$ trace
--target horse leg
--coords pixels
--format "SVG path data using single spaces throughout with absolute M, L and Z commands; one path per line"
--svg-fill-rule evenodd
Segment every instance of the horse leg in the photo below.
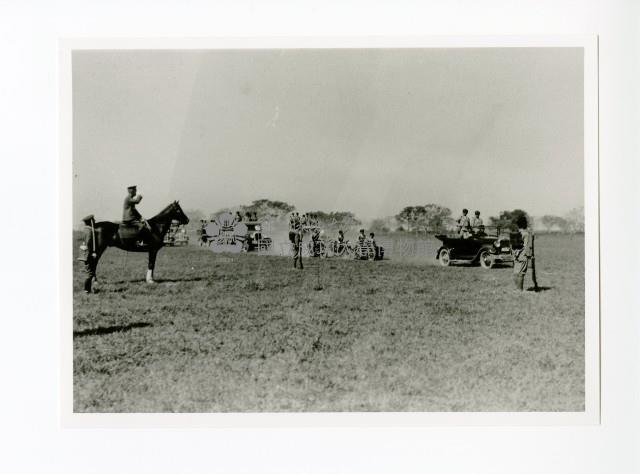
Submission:
M 146 277 L 146 282 L 149 283 L 155 283 L 154 279 L 153 278 L 153 273 L 155 266 L 156 259 L 157 253 L 157 249 L 154 249 L 149 251 L 148 263 L 148 267 Z

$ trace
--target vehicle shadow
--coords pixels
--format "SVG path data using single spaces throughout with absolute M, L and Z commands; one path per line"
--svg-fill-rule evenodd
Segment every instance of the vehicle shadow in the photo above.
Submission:
M 83 337 L 97 335 L 102 335 L 109 334 L 117 332 L 126 332 L 132 329 L 152 326 L 152 324 L 147 322 L 137 322 L 131 324 L 106 327 L 100 327 L 94 328 L 78 331 L 73 331 L 73 337 Z

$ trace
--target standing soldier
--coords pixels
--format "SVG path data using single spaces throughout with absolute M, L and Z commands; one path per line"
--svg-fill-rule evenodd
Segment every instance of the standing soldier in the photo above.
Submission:
M 473 233 L 479 233 L 483 231 L 484 231 L 484 226 L 482 218 L 480 216 L 480 211 L 476 210 L 474 214 L 476 215 L 471 219 L 471 226 Z
M 299 260 L 301 270 L 303 269 L 302 254 L 302 250 L 303 232 L 301 223 L 300 219 L 297 215 L 293 223 L 293 232 L 294 268 L 297 268 L 297 264 Z
M 528 227 L 527 217 L 521 215 L 517 220 L 518 231 L 522 237 L 523 243 L 522 247 L 514 251 L 514 282 L 517 289 L 522 291 L 524 288 L 524 278 L 529 265 L 529 262 L 533 255 L 533 233 Z
M 468 216 L 468 209 L 462 209 L 462 214 L 457 221 L 458 226 L 458 232 L 463 239 L 469 237 L 471 225 L 470 220 Z

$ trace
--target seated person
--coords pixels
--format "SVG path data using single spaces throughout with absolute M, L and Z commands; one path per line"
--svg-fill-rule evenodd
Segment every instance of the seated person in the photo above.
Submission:
M 358 237 L 358 241 L 361 243 L 363 243 L 366 239 L 365 231 L 364 229 L 360 229 Z

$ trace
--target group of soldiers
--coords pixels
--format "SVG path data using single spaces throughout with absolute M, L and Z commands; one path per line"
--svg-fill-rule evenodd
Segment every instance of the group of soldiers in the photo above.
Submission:
M 294 268 L 303 269 L 302 252 L 303 233 L 307 229 L 313 229 L 312 239 L 315 243 L 320 237 L 320 233 L 317 216 L 310 213 L 305 213 L 301 215 L 297 212 L 293 212 L 290 217 L 289 224 L 289 239 L 293 245 L 294 255 Z M 534 236 L 528 225 L 526 217 L 522 216 L 517 221 L 517 228 L 522 238 L 523 244 L 521 248 L 514 249 L 514 283 L 519 290 L 523 289 L 525 275 L 533 258 L 533 244 Z M 142 199 L 142 195 L 137 193 L 137 186 L 128 186 L 123 208 L 123 223 L 143 229 L 149 226 L 137 210 L 136 206 Z M 479 211 L 475 211 L 472 219 L 468 215 L 469 210 L 465 208 L 457 221 L 457 231 L 462 238 L 469 238 L 475 235 L 484 235 L 485 227 Z M 360 229 L 358 237 L 359 244 L 369 240 L 376 250 L 377 259 L 381 248 L 375 243 L 375 236 L 372 231 L 367 238 L 364 229 Z M 335 245 L 347 245 L 343 231 L 339 230 Z M 247 221 L 257 221 L 257 213 L 246 212 L 245 217 Z M 242 216 L 238 210 L 235 217 L 236 222 L 242 221 Z M 153 239 L 149 232 L 145 237 Z
M 472 219 L 468 215 L 468 209 L 462 209 L 462 215 L 456 220 L 458 234 L 463 238 L 469 238 L 474 235 L 483 234 L 485 229 L 483 221 L 480 215 L 480 211 L 476 210 Z
M 519 245 L 513 249 L 514 261 L 514 281 L 515 285 L 518 290 L 523 290 L 524 286 L 524 279 L 527 271 L 534 259 L 534 236 L 532 230 L 529 228 L 526 216 L 520 216 L 517 220 L 516 225 L 521 238 L 521 246 Z M 471 219 L 468 215 L 468 209 L 462 209 L 462 214 L 457 220 L 457 231 L 461 238 L 465 239 L 475 236 L 481 236 L 486 235 L 483 221 L 477 209 Z

